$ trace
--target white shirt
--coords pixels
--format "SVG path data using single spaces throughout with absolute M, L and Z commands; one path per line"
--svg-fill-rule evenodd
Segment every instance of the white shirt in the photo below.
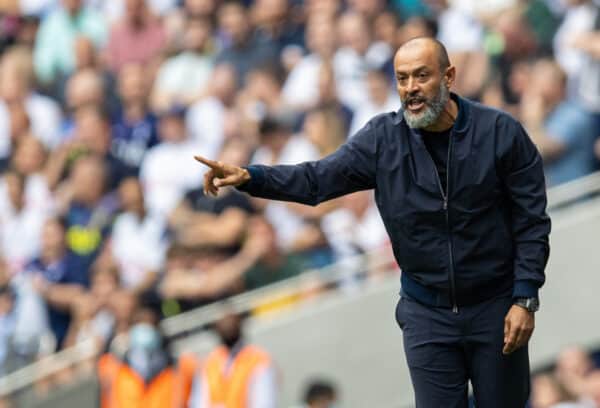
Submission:
M 166 226 L 163 217 L 148 215 L 141 221 L 135 213 L 123 213 L 117 217 L 113 226 L 111 246 L 113 255 L 120 267 L 121 273 L 121 281 L 126 288 L 131 288 L 140 284 L 149 271 L 158 271 L 164 260 L 167 244 L 164 234 Z
M 373 202 L 363 216 L 359 218 L 353 213 L 347 209 L 343 208 L 335 210 L 324 216 L 321 222 L 321 226 L 331 246 L 339 257 L 355 255 L 361 252 L 367 252 L 381 247 L 389 241 L 389 238 L 376 206 Z
M 456 52 L 472 52 L 482 50 L 484 32 L 481 23 L 472 16 L 462 10 L 451 6 L 438 15 L 438 23 L 439 27 L 437 37 L 445 46 L 449 53 Z M 460 31 L 455 28 L 460 26 Z
M 38 255 L 40 248 L 40 242 L 42 227 L 53 209 L 51 195 L 42 177 L 38 176 L 32 176 L 26 181 L 25 194 L 25 203 L 21 211 L 17 212 L 10 201 L 4 180 L 0 180 L 0 251 L 8 263 L 9 271 L 15 273 L 22 271 L 26 263 Z
M 209 97 L 191 105 L 186 114 L 186 127 L 188 133 L 194 141 L 203 146 L 203 149 L 206 153 L 207 157 L 216 157 L 221 149 L 224 137 L 224 124 L 226 109 L 222 102 L 218 99 L 214 97 Z
M 147 210 L 160 216 L 167 216 L 174 208 L 181 199 L 186 191 L 201 186 L 203 182 L 203 176 L 207 168 L 194 160 L 193 156 L 198 154 L 207 157 L 212 157 L 205 146 L 191 141 L 176 143 L 162 143 L 150 149 L 142 161 L 140 172 L 140 179 L 143 186 Z
M 342 102 L 353 109 L 357 109 L 365 102 L 367 93 L 366 84 L 366 75 L 369 69 L 380 67 L 392 56 L 392 51 L 388 44 L 377 42 L 372 44 L 364 55 L 359 55 L 354 49 L 347 47 L 341 47 L 335 54 L 333 60 L 333 64 L 336 80 L 338 95 Z
M 158 73 L 155 86 L 159 90 L 174 93 L 180 96 L 192 95 L 196 94 L 204 88 L 208 82 L 211 76 L 213 67 L 211 58 L 206 56 L 190 52 L 183 52 L 166 60 L 161 66 Z
M 303 109 L 314 106 L 318 102 L 319 96 L 319 76 L 322 63 L 321 57 L 316 54 L 309 54 L 301 59 L 299 63 L 295 66 L 289 74 L 282 88 L 282 97 L 285 104 L 298 109 Z
M 30 120 L 32 133 L 37 138 L 42 142 L 47 149 L 52 149 L 59 145 L 61 140 L 60 128 L 62 120 L 62 115 L 59 105 L 50 98 L 34 93 L 30 93 L 25 100 L 25 109 Z M 10 129 L 10 116 L 6 105 L 4 101 L 0 100 L 0 157 L 7 157 L 11 152 Z
M 348 136 L 351 137 L 355 135 L 370 119 L 379 114 L 388 112 L 397 111 L 401 106 L 401 102 L 399 96 L 394 92 L 389 91 L 387 99 L 383 105 L 376 105 L 371 99 L 367 99 L 354 113 L 350 127 Z
M 255 153 L 252 160 L 252 164 L 282 165 L 291 164 L 295 164 L 306 161 L 318 160 L 320 156 L 316 148 L 306 139 L 300 136 L 292 136 L 283 149 L 277 161 L 274 161 L 273 152 L 268 148 L 263 146 L 258 148 Z M 270 201 L 265 208 L 265 216 L 275 229 L 277 236 L 278 245 L 283 249 L 288 249 L 295 241 L 297 235 L 301 230 L 305 224 L 304 219 L 293 211 L 289 209 L 286 203 L 274 201 Z
M 592 4 L 586 3 L 581 5 L 570 7 L 565 16 L 553 39 L 553 47 L 556 60 L 565 71 L 569 78 L 568 90 L 571 96 L 576 96 L 578 92 L 579 77 L 583 66 L 586 62 L 587 58 L 585 53 L 568 45 L 570 40 L 575 36 L 592 30 L 595 16 L 595 9 Z

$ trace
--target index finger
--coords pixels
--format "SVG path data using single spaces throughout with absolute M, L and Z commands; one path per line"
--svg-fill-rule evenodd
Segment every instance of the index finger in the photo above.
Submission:
M 195 155 L 194 158 L 198 161 L 213 169 L 217 169 L 220 167 L 218 163 L 217 162 L 203 157 L 198 155 Z

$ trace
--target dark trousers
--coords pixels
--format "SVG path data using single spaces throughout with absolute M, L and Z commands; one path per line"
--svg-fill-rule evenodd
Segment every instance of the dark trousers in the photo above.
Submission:
M 404 349 L 414 389 L 417 408 L 468 408 L 468 381 L 471 381 L 477 408 L 524 408 L 529 395 L 530 385 L 529 361 L 527 346 L 523 347 L 506 356 L 502 354 L 504 331 L 504 318 L 512 304 L 511 297 L 502 297 L 485 301 L 476 305 L 462 307 L 456 315 L 451 309 L 429 307 L 403 295 L 399 300 L 396 310 L 396 319 L 403 332 Z

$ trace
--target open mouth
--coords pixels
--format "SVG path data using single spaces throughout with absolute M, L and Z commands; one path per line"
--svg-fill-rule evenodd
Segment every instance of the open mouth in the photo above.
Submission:
M 412 98 L 407 101 L 406 106 L 407 109 L 412 112 L 417 112 L 421 110 L 425 105 L 425 100 L 420 98 Z

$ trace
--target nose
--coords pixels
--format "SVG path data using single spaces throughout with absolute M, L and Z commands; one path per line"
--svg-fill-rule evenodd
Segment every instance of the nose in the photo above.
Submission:
M 407 85 L 407 89 L 409 93 L 410 95 L 419 91 L 418 84 L 417 80 L 415 78 L 411 77 L 409 77 Z

